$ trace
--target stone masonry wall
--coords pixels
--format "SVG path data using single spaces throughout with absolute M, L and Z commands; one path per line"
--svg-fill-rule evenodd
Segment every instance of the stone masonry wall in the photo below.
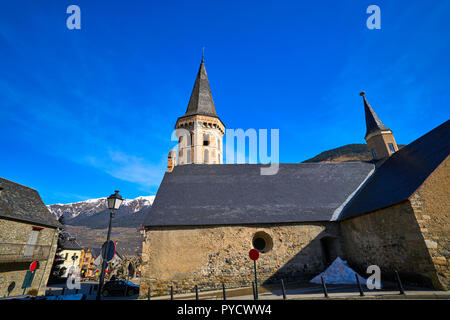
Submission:
M 403 282 L 411 284 L 426 286 L 436 286 L 436 273 L 412 207 L 408 200 L 399 204 L 367 214 L 342 221 L 340 226 L 344 251 L 349 264 L 363 276 L 369 265 L 378 265 L 381 270 L 381 280 L 394 281 L 394 270 L 398 271 Z
M 249 286 L 254 279 L 253 263 L 248 256 L 249 250 L 253 248 L 252 241 L 255 233 L 261 231 L 266 232 L 272 238 L 273 248 L 268 252 L 261 254 L 257 262 L 258 278 L 258 283 L 269 283 L 283 278 L 289 281 L 310 279 L 325 269 L 320 239 L 325 236 L 337 236 L 337 225 L 333 223 L 312 223 L 308 224 L 270 225 L 234 226 L 185 227 L 169 228 L 151 228 L 146 230 L 143 245 L 143 263 L 142 267 L 143 277 L 141 281 L 141 295 L 147 295 L 149 285 L 153 294 L 168 293 L 169 286 L 173 285 L 175 293 L 191 292 L 196 284 L 201 289 L 209 289 L 220 288 L 223 282 L 228 288 L 232 287 Z M 337 244 L 337 255 L 341 255 L 340 246 Z
M 428 178 L 411 199 L 411 204 L 414 210 L 421 232 L 437 273 L 437 280 L 434 286 L 446 290 L 450 290 L 450 158 L 448 157 Z
M 28 261 L 24 261 L 21 257 L 15 261 L 6 260 L 6 254 L 9 255 L 16 250 L 19 255 L 19 246 L 14 245 L 25 245 L 28 241 L 31 232 L 34 225 L 32 224 L 5 219 L 0 218 L 0 297 L 8 296 L 8 287 L 14 282 L 14 289 L 10 292 L 9 296 L 21 295 L 24 291 L 21 287 L 30 264 L 32 260 Z M 49 249 L 49 255 L 44 259 L 39 260 L 39 267 L 36 271 L 31 287 L 26 290 L 26 294 L 31 289 L 37 289 L 39 295 L 44 294 L 56 250 L 57 242 L 57 233 L 55 233 L 56 228 L 50 228 L 44 227 L 39 233 L 36 245 L 47 246 L 51 246 Z

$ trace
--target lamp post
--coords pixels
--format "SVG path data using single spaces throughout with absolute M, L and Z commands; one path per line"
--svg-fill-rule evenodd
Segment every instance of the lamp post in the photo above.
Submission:
M 107 237 L 107 242 L 105 254 L 103 257 L 102 267 L 99 282 L 97 293 L 96 300 L 101 300 L 101 291 L 103 286 L 104 280 L 104 275 L 106 270 L 107 264 L 107 255 L 109 252 L 109 247 L 110 237 L 112 225 L 112 220 L 114 216 L 114 212 L 119 209 L 121 204 L 123 201 L 122 195 L 121 197 L 116 189 L 115 194 L 110 195 L 107 199 L 107 204 L 110 211 L 110 217 L 108 230 Z

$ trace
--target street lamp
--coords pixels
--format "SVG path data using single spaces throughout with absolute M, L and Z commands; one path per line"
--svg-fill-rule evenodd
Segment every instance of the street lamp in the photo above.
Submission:
M 121 204 L 123 201 L 123 199 L 121 195 L 120 196 L 118 192 L 116 189 L 115 194 L 110 195 L 107 199 L 108 204 L 108 208 L 111 210 L 117 210 L 119 209 Z
M 107 265 L 107 261 L 109 250 L 110 237 L 112 225 L 112 220 L 114 216 L 114 211 L 119 209 L 123 199 L 121 195 L 119 195 L 119 191 L 115 190 L 115 194 L 110 195 L 107 199 L 107 204 L 110 211 L 110 217 L 106 245 L 106 249 L 105 253 L 103 257 L 102 268 L 100 276 L 99 283 L 96 300 L 101 300 L 101 291 L 103 286 L 104 280 L 104 276 L 106 269 Z

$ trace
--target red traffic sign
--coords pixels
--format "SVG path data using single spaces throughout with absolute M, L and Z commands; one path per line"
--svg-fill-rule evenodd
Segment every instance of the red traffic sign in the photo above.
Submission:
M 259 257 L 259 251 L 256 249 L 252 249 L 249 251 L 249 255 L 250 259 L 256 261 Z
M 38 265 L 38 262 L 36 261 L 34 261 L 30 264 L 29 269 L 31 271 L 35 271 Z

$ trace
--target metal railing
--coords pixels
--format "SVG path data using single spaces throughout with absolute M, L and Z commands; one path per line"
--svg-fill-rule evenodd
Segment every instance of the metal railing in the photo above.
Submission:
M 51 246 L 22 244 L 12 243 L 0 243 L 0 262 L 23 262 L 37 260 L 46 260 L 49 255 Z

